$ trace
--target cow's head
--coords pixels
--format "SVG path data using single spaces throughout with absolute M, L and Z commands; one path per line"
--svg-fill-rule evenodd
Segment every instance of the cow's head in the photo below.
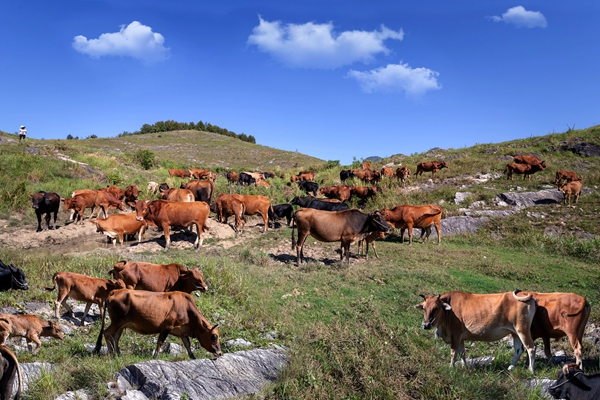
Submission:
M 64 334 L 59 324 L 49 320 L 48 322 L 47 320 L 47 325 L 42 327 L 42 331 L 40 335 L 41 336 L 49 337 L 53 337 L 61 340 L 64 338 Z
M 381 217 L 386 221 L 386 222 L 391 220 L 392 216 L 391 215 L 391 210 L 386 208 L 383 208 L 380 212 Z
M 197 332 L 197 339 L 200 343 L 202 347 L 206 349 L 209 352 L 217 356 L 221 356 L 222 354 L 219 337 L 218 324 L 208 329 L 204 330 L 201 332 Z
M 61 200 L 64 204 L 64 211 L 75 208 L 74 207 L 74 198 L 62 198 Z
M 180 272 L 180 278 L 184 279 L 190 286 L 191 290 L 198 290 L 204 292 L 208 290 L 208 287 L 203 279 L 203 275 L 198 268 L 188 270 Z
M 143 220 L 148 213 L 149 209 L 149 206 L 150 202 L 146 200 L 138 200 L 135 204 L 136 216 L 136 220 L 141 221 Z
M 14 266 L 12 263 L 11 265 L 7 266 L 11 274 L 11 288 L 14 289 L 24 290 L 28 290 L 28 284 L 26 280 L 25 274 L 23 270 Z M 2 265 L 6 267 L 3 263 Z
M 121 201 L 117 203 L 117 209 L 119 209 L 121 211 L 125 211 L 127 209 L 127 205 L 125 201 L 121 200 Z
M 28 196 L 31 198 L 33 202 L 32 206 L 34 209 L 38 209 L 44 202 L 44 197 L 46 193 L 43 191 L 41 191 L 39 192 Z
M 571 393 L 572 390 L 579 392 L 588 392 L 592 389 L 587 378 L 575 362 L 569 364 L 565 364 L 557 376 L 555 383 L 548 387 L 548 391 L 551 396 L 556 399 L 569 398 L 576 393 Z
M 390 226 L 388 224 L 385 220 L 380 211 L 375 211 L 370 214 L 371 220 L 370 227 L 371 227 L 370 231 L 381 231 L 386 233 L 390 230 Z
M 421 303 L 414 306 L 418 309 L 423 309 L 425 314 L 422 326 L 425 330 L 429 330 L 433 327 L 436 327 L 443 314 L 443 312 L 447 310 L 451 310 L 451 305 L 441 300 L 440 295 L 434 296 L 425 296 L 421 294 L 420 296 L 425 300 Z
M 449 168 L 448 164 L 444 161 L 443 160 L 440 164 L 439 168 L 441 169 L 444 168 Z
M 114 290 L 127 288 L 126 287 L 126 285 L 123 280 L 119 279 L 112 279 L 107 281 L 107 289 L 109 292 Z

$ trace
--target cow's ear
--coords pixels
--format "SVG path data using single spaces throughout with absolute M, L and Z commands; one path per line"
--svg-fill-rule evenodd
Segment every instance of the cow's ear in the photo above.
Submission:
M 442 305 L 445 310 L 452 310 L 451 306 L 449 306 L 451 305 L 445 302 L 442 302 Z
M 212 332 L 213 331 L 217 328 L 218 328 L 218 324 L 217 324 L 213 326 L 210 331 Z
M 126 204 L 133 208 L 135 208 L 136 204 L 135 206 L 135 202 L 131 201 L 127 201 Z
M 415 309 L 420 309 L 424 310 L 424 307 L 425 303 L 423 302 L 424 303 L 420 303 L 414 306 Z

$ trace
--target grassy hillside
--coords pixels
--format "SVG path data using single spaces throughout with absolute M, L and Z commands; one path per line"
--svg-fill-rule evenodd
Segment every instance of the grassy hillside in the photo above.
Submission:
M 585 295 L 592 307 L 590 322 L 600 324 L 600 238 L 600 159 L 559 150 L 562 143 L 592 142 L 600 145 L 600 126 L 588 129 L 459 149 L 437 149 L 421 154 L 391 156 L 373 167 L 392 162 L 410 166 L 414 175 L 418 161 L 445 160 L 451 167 L 431 176 L 411 177 L 405 190 L 394 181 L 381 181 L 382 193 L 362 206 L 366 210 L 403 204 L 441 203 L 446 216 L 464 215 L 463 206 L 482 199 L 490 209 L 499 208 L 491 202 L 497 194 L 513 190 L 528 191 L 552 188 L 556 169 L 570 169 L 580 174 L 587 190 L 576 207 L 553 204 L 525 209 L 510 217 L 492 219 L 477 233 L 442 238 L 442 245 L 416 243 L 410 247 L 393 234 L 376 244 L 380 258 L 357 256 L 353 245 L 351 266 L 339 263 L 339 243 L 325 244 L 309 238 L 305 250 L 311 260 L 297 268 L 290 244 L 290 228 L 283 227 L 263 235 L 250 230 L 229 247 L 213 243 L 196 253 L 189 248 L 131 255 L 120 248 L 66 255 L 49 247 L 43 251 L 0 247 L 0 259 L 25 268 L 31 291 L 0 293 L 0 307 L 31 301 L 52 302 L 55 295 L 37 289 L 50 283 L 53 272 L 63 270 L 103 277 L 114 263 L 124 258 L 163 263 L 176 262 L 201 268 L 211 288 L 196 301 L 211 323 L 220 323 L 221 342 L 242 337 L 258 347 L 268 345 L 265 332 L 278 331 L 278 342 L 290 347 L 293 357 L 282 377 L 259 397 L 275 399 L 541 399 L 540 391 L 527 388 L 527 379 L 557 376 L 558 367 L 538 358 L 533 377 L 527 370 L 522 357 L 514 371 L 505 372 L 513 353 L 508 342 L 467 344 L 467 357 L 495 356 L 491 366 L 450 369 L 450 347 L 435 339 L 432 332 L 421 330 L 422 312 L 412 307 L 421 301 L 419 294 L 437 294 L 451 290 L 488 293 L 519 289 L 545 292 L 564 291 Z M 119 138 L 49 141 L 28 139 L 28 147 L 4 140 L 15 136 L 0 134 L 0 219 L 8 220 L 5 229 L 28 224 L 36 241 L 34 218 L 27 195 L 38 190 L 54 190 L 64 197 L 73 189 L 111 184 L 144 186 L 150 180 L 179 184 L 166 173 L 169 167 L 205 167 L 221 169 L 274 171 L 284 177 L 274 179 L 272 189 L 229 187 L 223 178 L 217 180 L 217 192 L 232 191 L 267 194 L 274 203 L 286 202 L 299 191 L 288 183 L 290 174 L 314 167 L 319 182 L 339 184 L 339 166 L 296 153 L 284 152 L 217 135 L 189 132 L 177 132 Z M 97 323 L 58 342 L 46 342 L 37 358 L 21 351 L 21 362 L 44 361 L 60 365 L 31 386 L 28 399 L 51 399 L 67 390 L 86 389 L 96 400 L 108 397 L 105 384 L 121 366 L 151 358 L 152 338 L 126 332 L 121 342 L 122 356 L 92 356 L 82 348 L 84 343 L 94 343 L 99 327 Z M 534 174 L 531 181 L 507 181 L 502 172 L 514 154 L 537 154 L 547 162 L 548 170 Z M 590 340 L 583 340 L 586 372 L 598 370 L 598 350 Z M 150 150 L 155 156 L 156 165 L 145 171 L 134 156 L 137 150 Z M 553 350 L 563 349 L 572 358 L 571 346 L 565 339 L 552 342 Z M 455 204 L 454 197 L 458 191 L 471 193 L 467 204 Z M 499 175 L 480 185 L 469 178 L 486 174 Z M 160 359 L 183 360 L 188 356 L 161 355 Z M 60 153 L 86 165 L 60 160 Z M 202 350 L 195 350 L 196 356 L 209 356 Z

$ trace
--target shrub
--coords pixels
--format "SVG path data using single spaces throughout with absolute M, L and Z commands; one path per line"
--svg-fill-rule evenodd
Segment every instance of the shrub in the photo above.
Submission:
M 152 168 L 154 166 L 155 162 L 155 157 L 154 153 L 149 150 L 138 150 L 134 155 L 134 159 L 143 169 L 148 170 Z

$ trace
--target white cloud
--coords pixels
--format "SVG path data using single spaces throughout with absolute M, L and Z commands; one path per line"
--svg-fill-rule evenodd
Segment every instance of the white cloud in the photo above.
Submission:
M 503 22 L 517 26 L 517 27 L 534 28 L 538 27 L 543 28 L 547 28 L 547 23 L 546 19 L 542 13 L 537 11 L 527 11 L 523 6 L 517 6 L 507 10 L 502 16 L 493 16 L 489 18 L 496 22 Z
M 280 21 L 270 22 L 264 20 L 259 16 L 260 24 L 253 29 L 253 33 L 248 37 L 248 43 L 257 46 L 260 51 L 267 53 L 290 67 L 319 68 L 331 69 L 358 62 L 368 63 L 373 60 L 374 56 L 379 53 L 387 54 L 391 51 L 384 45 L 384 41 L 388 39 L 402 40 L 404 35 L 402 29 L 396 32 L 381 25 L 380 29 L 375 31 L 345 31 L 338 34 L 334 32 L 332 23 L 320 24 L 311 23 L 282 25 Z
M 436 81 L 439 73 L 426 68 L 412 68 L 407 64 L 399 63 L 401 64 L 391 64 L 374 70 L 363 72 L 352 70 L 348 72 L 347 76 L 356 79 L 363 90 L 368 93 L 375 92 L 404 92 L 408 95 L 421 95 L 430 90 L 434 90 L 441 89 L 441 85 Z
M 121 27 L 119 32 L 101 34 L 98 39 L 88 39 L 80 35 L 75 37 L 72 45 L 74 49 L 93 58 L 99 58 L 103 56 L 128 56 L 142 61 L 146 63 L 152 63 L 164 60 L 169 56 L 169 48 L 164 47 L 164 38 L 161 34 L 152 32 L 152 28 L 144 25 L 137 21 L 133 21 L 129 25 Z

